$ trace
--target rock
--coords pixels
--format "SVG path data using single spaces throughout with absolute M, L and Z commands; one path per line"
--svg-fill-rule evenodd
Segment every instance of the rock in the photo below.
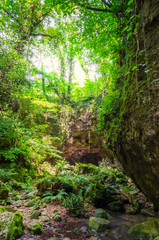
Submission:
M 5 207 L 1 206 L 0 209 L 0 214 L 6 211 Z
M 98 237 L 91 236 L 89 240 L 100 240 L 100 238 Z
M 45 222 L 50 222 L 50 219 L 48 217 L 42 216 L 39 218 L 40 221 Z
M 64 240 L 72 240 L 69 238 L 64 238 Z
M 105 210 L 100 208 L 99 210 L 98 208 L 95 212 L 94 217 L 96 217 L 108 219 L 110 218 L 110 216 Z
M 38 206 L 39 206 L 41 201 L 39 197 L 36 197 L 36 198 L 30 201 L 26 204 L 27 207 Z
M 83 233 L 87 232 L 87 227 L 82 227 L 81 226 L 80 231 Z
M 153 217 L 153 214 L 147 210 L 145 209 L 141 209 L 140 213 L 148 217 Z
M 53 215 L 54 222 L 55 221 L 61 221 L 61 219 L 60 215 L 56 214 L 58 215 Z
M 39 215 L 40 216 L 42 211 L 41 210 L 37 210 L 35 211 L 34 211 L 30 218 L 33 219 L 38 219 Z
M 42 232 L 42 228 L 39 222 L 35 221 L 33 221 L 29 224 L 28 229 L 34 234 L 41 234 Z
M 42 206 L 42 208 L 46 208 L 47 207 L 46 203 L 43 203 Z
M 9 189 L 1 180 L 0 183 L 0 199 L 5 199 L 5 201 L 8 197 Z
M 57 237 L 53 238 L 46 239 L 49 240 L 59 240 L 59 238 L 55 238 Z
M 57 213 L 58 211 L 58 209 L 53 209 L 52 211 L 53 213 Z
M 15 205 L 17 206 L 15 207 L 21 207 L 23 204 L 21 200 L 17 200 L 19 201 L 16 201 Z
M 38 194 L 38 190 L 37 189 L 35 190 L 30 192 L 26 195 L 27 199 L 32 199 Z
M 128 233 L 136 237 L 147 238 L 154 238 L 158 236 L 159 234 L 159 218 L 156 219 L 152 218 L 147 218 L 149 219 L 145 222 L 141 223 L 135 225 L 129 229 Z
M 6 212 L 1 213 L 0 216 L 0 239 L 7 240 L 11 240 L 16 239 L 20 236 L 22 235 L 23 227 L 23 219 L 22 215 L 18 211 L 14 213 L 5 211 Z
M 107 220 L 103 218 L 101 218 L 91 217 L 89 220 L 89 228 L 98 232 L 102 232 L 106 230 L 107 229 L 108 229 L 110 222 Z

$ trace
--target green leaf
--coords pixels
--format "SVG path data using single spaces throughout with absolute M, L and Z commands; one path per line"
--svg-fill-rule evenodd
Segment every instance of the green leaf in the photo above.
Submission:
M 135 1 L 133 0 L 129 0 L 128 5 L 128 6 L 133 5 L 131 4 Z

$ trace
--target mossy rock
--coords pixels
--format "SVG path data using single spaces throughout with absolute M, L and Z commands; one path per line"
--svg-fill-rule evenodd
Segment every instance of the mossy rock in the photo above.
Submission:
M 39 222 L 35 221 L 33 221 L 29 224 L 28 229 L 34 234 L 41 234 L 42 232 L 42 228 Z
M 53 215 L 54 222 L 55 221 L 61 221 L 61 219 L 60 215 L 57 214 Z
M 23 218 L 21 214 L 22 213 L 16 212 L 14 213 L 5 211 L 1 214 L 0 215 L 0 239 L 7 240 L 11 240 L 16 239 L 22 235 L 23 229 Z
M 159 218 L 156 219 L 152 218 L 147 218 L 149 219 L 145 222 L 141 223 L 135 225 L 129 229 L 128 233 L 136 237 L 143 238 L 154 238 L 158 236 L 159 234 Z
M 110 215 L 103 209 L 100 208 L 96 210 L 94 216 L 94 217 L 98 218 L 96 217 L 100 218 L 109 219 L 110 217 Z
M 43 212 L 41 210 L 37 210 L 33 212 L 30 218 L 33 219 L 38 219 L 39 216 L 41 216 L 41 212 Z
M 5 207 L 1 206 L 0 207 L 0 214 L 6 211 Z
M 28 207 L 39 206 L 41 202 L 41 199 L 38 197 L 36 197 L 36 198 L 30 201 L 25 205 Z
M 8 197 L 9 189 L 1 180 L 0 183 L 0 199 L 2 199 L 6 200 Z
M 123 201 L 121 200 L 117 200 L 119 201 L 114 201 L 109 203 L 107 206 L 108 210 L 116 212 L 118 211 L 122 211 L 123 209 Z
M 91 217 L 89 220 L 89 227 L 91 230 L 95 230 L 97 232 L 103 232 L 107 229 L 108 229 L 110 222 L 107 220 L 103 218 L 101 218 Z

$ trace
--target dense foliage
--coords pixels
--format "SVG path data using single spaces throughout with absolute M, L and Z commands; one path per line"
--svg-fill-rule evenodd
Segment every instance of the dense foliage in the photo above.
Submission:
M 0 2 L 0 24 L 2 28 L 2 36 L 0 42 L 0 88 L 1 112 L 0 135 L 3 139 L 0 144 L 1 148 L 0 155 L 3 162 L 7 161 L 33 164 L 41 163 L 45 160 L 61 158 L 60 153 L 69 136 L 68 127 L 70 118 L 74 118 L 80 113 L 80 109 L 89 107 L 93 109 L 99 120 L 98 131 L 106 129 L 107 133 L 105 137 L 106 143 L 113 134 L 113 139 L 109 140 L 109 144 L 113 145 L 116 140 L 116 135 L 120 134 L 124 117 L 127 111 L 128 99 L 135 102 L 139 101 L 139 94 L 143 91 L 137 81 L 137 65 L 135 49 L 138 43 L 137 34 L 138 29 L 136 7 L 134 0 L 94 1 L 59 1 L 21 0 L 13 1 L 8 0 Z M 77 82 L 76 72 L 77 66 L 80 70 L 80 75 L 84 73 L 85 79 L 83 86 Z M 136 80 L 135 86 L 130 82 L 133 76 Z M 136 90 L 131 92 L 132 87 Z

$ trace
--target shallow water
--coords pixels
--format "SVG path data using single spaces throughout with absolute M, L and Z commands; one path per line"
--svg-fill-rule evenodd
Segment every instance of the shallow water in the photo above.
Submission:
M 103 238 L 105 240 L 116 240 L 114 239 L 123 240 L 136 240 L 139 238 L 135 238 L 131 236 L 127 233 L 129 229 L 129 228 L 138 223 L 143 222 L 146 220 L 146 217 L 140 214 L 133 215 L 120 213 L 111 213 L 112 217 L 110 220 L 110 229 L 107 237 Z

